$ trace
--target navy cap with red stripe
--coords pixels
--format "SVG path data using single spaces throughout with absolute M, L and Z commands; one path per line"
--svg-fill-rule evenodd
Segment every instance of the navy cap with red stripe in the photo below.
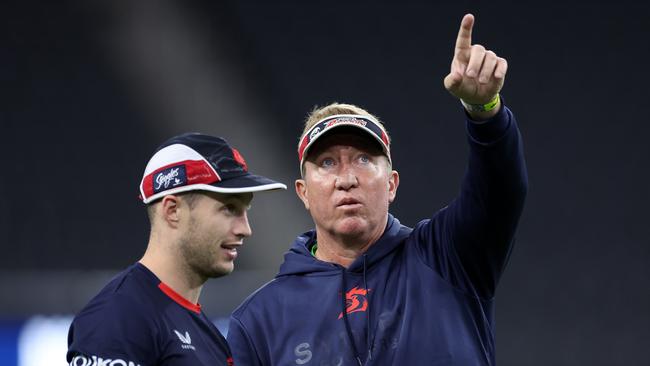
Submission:
M 186 133 L 171 138 L 162 144 L 156 151 L 147 164 L 140 186 L 140 197 L 145 205 L 165 195 L 197 190 L 209 191 L 223 193 L 238 193 L 255 192 L 280 189 L 286 189 L 286 185 L 262 176 L 251 174 L 243 157 L 236 149 L 231 147 L 223 138 L 197 133 Z
M 309 150 L 319 138 L 340 127 L 352 127 L 356 128 L 367 136 L 370 137 L 380 145 L 384 154 L 392 165 L 390 150 L 390 140 L 386 131 L 382 125 L 376 119 L 368 115 L 338 114 L 340 115 L 332 115 L 322 119 L 316 123 L 308 130 L 303 135 L 299 141 L 298 148 L 298 158 L 300 162 L 301 173 Z

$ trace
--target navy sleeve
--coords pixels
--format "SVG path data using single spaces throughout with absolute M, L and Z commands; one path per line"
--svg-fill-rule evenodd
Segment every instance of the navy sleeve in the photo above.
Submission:
M 239 366 L 261 366 L 262 364 L 259 359 L 256 352 L 252 341 L 240 321 L 233 315 L 230 319 L 228 334 L 227 339 L 230 346 L 234 361 L 234 365 Z
M 430 220 L 422 221 L 415 229 L 416 241 L 425 261 L 456 286 L 486 300 L 493 296 L 499 279 L 509 256 L 517 224 L 522 211 L 528 183 L 521 138 L 515 119 L 511 111 L 504 105 L 496 116 L 485 122 L 466 121 L 470 150 L 467 170 L 462 183 L 459 196 Z
M 67 360 L 70 365 L 111 364 L 140 365 L 138 366 L 154 365 L 160 352 L 156 339 L 158 332 L 157 327 L 143 308 L 130 298 L 126 296 L 115 295 L 108 300 L 102 302 L 89 304 L 74 320 L 69 330 Z

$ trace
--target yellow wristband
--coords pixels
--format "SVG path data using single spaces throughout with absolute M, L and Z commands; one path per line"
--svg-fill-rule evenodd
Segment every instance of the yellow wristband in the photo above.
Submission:
M 487 103 L 485 104 L 471 104 L 467 103 L 461 99 L 461 102 L 464 107 L 470 112 L 487 112 L 492 110 L 498 105 L 500 98 L 499 94 L 497 93 L 493 99 Z

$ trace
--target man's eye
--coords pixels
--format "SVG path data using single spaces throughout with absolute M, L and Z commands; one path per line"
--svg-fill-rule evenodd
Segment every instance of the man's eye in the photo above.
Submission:
M 321 161 L 321 166 L 324 167 L 330 167 L 334 165 L 334 160 L 330 158 L 325 158 L 327 159 L 323 159 L 322 163 Z
M 223 209 L 226 213 L 231 214 L 237 214 L 237 210 L 238 210 L 236 206 L 232 204 L 228 204 L 224 206 L 223 205 Z
M 359 157 L 359 161 L 362 163 L 367 164 L 365 163 L 370 163 L 371 161 L 370 157 L 367 155 L 360 155 Z

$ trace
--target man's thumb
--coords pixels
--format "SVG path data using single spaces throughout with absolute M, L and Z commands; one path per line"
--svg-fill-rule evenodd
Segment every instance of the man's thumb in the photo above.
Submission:
M 456 72 L 451 71 L 444 79 L 444 85 L 445 87 L 448 91 L 453 93 L 460 85 L 462 80 L 462 75 Z

